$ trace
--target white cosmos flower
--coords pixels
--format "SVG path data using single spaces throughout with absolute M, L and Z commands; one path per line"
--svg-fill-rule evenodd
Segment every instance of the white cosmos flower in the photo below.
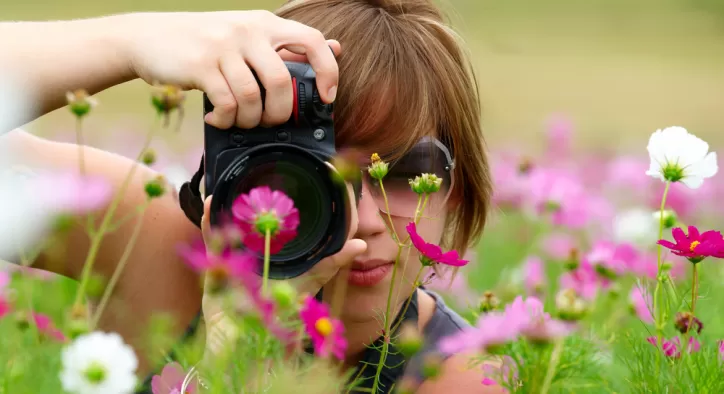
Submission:
M 131 347 L 125 344 L 117 333 L 105 333 L 96 331 L 81 336 L 63 350 L 62 357 L 62 370 L 60 374 L 60 379 L 64 390 L 73 394 L 132 394 L 138 381 L 135 372 L 138 366 L 138 360 Z
M 663 181 L 681 182 L 691 189 L 698 189 L 703 183 L 704 179 L 714 176 L 718 170 L 716 152 L 709 152 L 709 144 L 702 140 L 681 127 L 675 126 L 656 131 L 651 136 L 647 147 L 650 157 L 650 168 L 645 174 Z

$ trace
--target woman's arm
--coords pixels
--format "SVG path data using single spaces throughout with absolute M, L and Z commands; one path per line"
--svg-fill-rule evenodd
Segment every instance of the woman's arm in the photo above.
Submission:
M 338 79 L 338 69 L 334 54 L 340 51 L 339 42 L 328 40 L 317 30 L 297 22 L 280 18 L 267 11 L 230 11 L 195 13 L 136 13 L 81 20 L 42 22 L 0 22 L 0 67 L 1 77 L 17 80 L 35 105 L 34 111 L 19 118 L 11 129 L 64 105 L 66 92 L 83 88 L 92 94 L 132 79 L 141 78 L 148 83 L 174 84 L 186 89 L 203 90 L 216 108 L 205 121 L 224 130 L 234 125 L 250 129 L 260 123 L 277 124 L 285 122 L 291 114 L 293 97 L 291 78 L 282 58 L 300 60 L 300 54 L 315 69 L 321 98 L 326 102 L 334 101 Z M 262 111 L 260 88 L 252 73 L 252 68 L 267 91 L 265 105 Z M 278 52 L 282 48 L 297 54 Z
M 441 393 L 470 394 L 503 394 L 509 392 L 502 387 L 494 385 L 488 386 L 482 384 L 483 378 L 483 370 L 481 366 L 475 366 L 471 367 L 470 361 L 476 355 L 460 353 L 448 358 L 443 364 L 441 368 L 440 374 L 437 378 L 423 382 L 414 394 L 436 394 Z
M 24 114 L 16 119 L 13 127 L 17 127 L 64 105 L 66 92 L 83 88 L 93 94 L 113 86 L 136 78 L 129 61 L 130 54 L 123 32 L 124 16 L 113 16 L 94 19 L 66 21 L 20 22 L 0 22 L 0 70 L 7 75 L 1 75 L 4 80 L 14 80 L 33 103 L 33 112 Z

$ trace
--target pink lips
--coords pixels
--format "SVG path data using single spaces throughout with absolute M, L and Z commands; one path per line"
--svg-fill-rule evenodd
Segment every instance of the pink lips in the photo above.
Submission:
M 385 260 L 369 260 L 365 261 L 355 261 L 352 266 L 348 278 L 348 283 L 355 286 L 370 287 L 380 283 L 392 270 L 394 264 L 392 262 Z

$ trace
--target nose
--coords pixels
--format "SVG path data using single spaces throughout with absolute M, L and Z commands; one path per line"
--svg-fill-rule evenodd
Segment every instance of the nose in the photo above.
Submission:
M 386 232 L 386 227 L 382 217 L 381 216 L 381 212 L 374 198 L 371 194 L 367 182 L 363 182 L 362 189 L 362 196 L 359 202 L 358 209 L 358 227 L 356 237 L 362 239 L 373 237 Z

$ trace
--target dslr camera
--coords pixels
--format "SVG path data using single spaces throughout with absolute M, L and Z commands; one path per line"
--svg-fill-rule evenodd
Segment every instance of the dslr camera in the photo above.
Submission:
M 210 216 L 212 226 L 219 224 L 230 217 L 231 207 L 236 198 L 256 187 L 265 186 L 281 191 L 291 198 L 299 211 L 300 221 L 296 238 L 284 246 L 280 252 L 271 256 L 269 277 L 273 279 L 293 278 L 306 272 L 324 258 L 338 252 L 346 241 L 349 224 L 348 210 L 349 198 L 346 186 L 337 173 L 328 164 L 336 153 L 333 113 L 333 104 L 323 104 L 317 89 L 315 73 L 308 63 L 285 62 L 291 76 L 294 96 L 293 112 L 287 123 L 269 128 L 261 127 L 250 129 L 233 128 L 224 130 L 205 124 L 204 137 L 204 169 L 206 195 L 213 195 Z M 213 105 L 204 94 L 204 115 L 213 110 Z M 262 94 L 262 103 L 265 97 L 264 88 L 257 78 Z M 362 185 L 354 185 L 355 191 L 359 190 Z

